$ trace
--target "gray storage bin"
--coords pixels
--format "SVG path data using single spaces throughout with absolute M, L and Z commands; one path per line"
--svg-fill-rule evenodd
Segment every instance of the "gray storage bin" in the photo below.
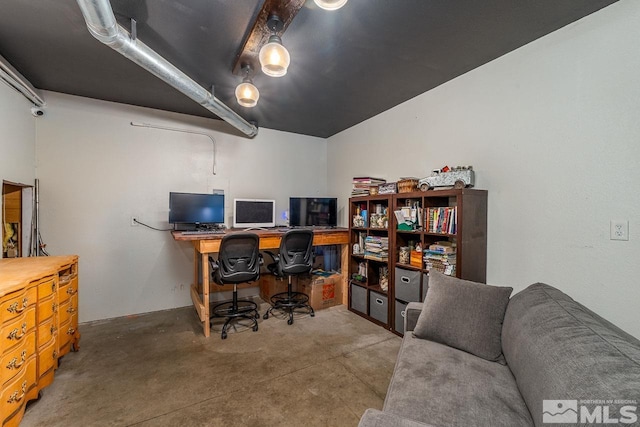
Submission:
M 364 314 L 367 314 L 367 292 L 366 288 L 359 286 L 355 285 L 354 283 L 350 283 L 350 292 L 351 296 L 350 303 L 350 308 L 351 308 Z
M 388 299 L 386 295 L 372 291 L 370 292 L 369 311 L 369 315 L 373 318 L 381 322 L 386 324 L 388 320 Z
M 397 300 L 395 302 L 395 322 L 394 329 L 399 333 L 404 334 L 404 323 L 405 311 L 408 304 L 401 301 Z
M 394 279 L 395 287 L 395 298 L 399 299 L 405 302 L 420 302 L 420 271 L 408 270 L 396 267 L 395 272 L 395 281 Z
M 424 303 L 428 289 L 428 285 L 429 279 L 428 273 L 424 273 L 426 274 L 423 274 L 422 283 L 422 300 Z

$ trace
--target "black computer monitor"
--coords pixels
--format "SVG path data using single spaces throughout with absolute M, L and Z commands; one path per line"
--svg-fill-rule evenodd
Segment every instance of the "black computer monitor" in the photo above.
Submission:
M 224 208 L 224 194 L 206 194 L 186 193 L 170 192 L 169 203 L 169 223 L 179 225 L 195 226 L 195 228 L 224 224 L 225 215 Z
M 335 227 L 337 224 L 337 198 L 301 197 L 291 197 L 289 200 L 289 222 L 290 226 L 318 226 Z

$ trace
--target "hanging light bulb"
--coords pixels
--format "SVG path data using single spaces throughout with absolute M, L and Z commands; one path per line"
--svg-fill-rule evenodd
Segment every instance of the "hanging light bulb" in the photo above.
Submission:
M 242 106 L 250 108 L 256 106 L 259 98 L 259 92 L 257 88 L 253 83 L 249 75 L 251 69 L 250 65 L 243 65 L 242 69 L 246 75 L 242 82 L 236 87 L 235 94 L 238 103 Z
M 317 6 L 323 9 L 328 10 L 336 10 L 342 7 L 346 4 L 348 0 L 314 0 Z
M 288 51 L 282 44 L 282 40 L 276 33 L 283 28 L 283 23 L 277 16 L 271 15 L 268 20 L 267 24 L 272 33 L 267 43 L 260 49 L 259 56 L 262 72 L 269 76 L 276 77 L 284 76 L 290 63 L 290 56 Z

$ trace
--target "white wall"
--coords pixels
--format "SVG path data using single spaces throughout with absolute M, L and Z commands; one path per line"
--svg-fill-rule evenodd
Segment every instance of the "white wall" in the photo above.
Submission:
M 31 115 L 30 110 L 32 104 L 22 95 L 0 80 L 0 181 L 4 180 L 32 185 L 35 178 L 35 150 L 36 118 Z
M 640 262 L 640 196 L 636 191 L 640 182 L 640 50 L 640 1 L 623 0 L 339 134 L 328 140 L 328 189 L 346 203 L 352 176 L 374 175 L 394 181 L 401 176 L 427 176 L 432 169 L 447 165 L 474 165 L 478 187 L 489 191 L 488 283 L 513 286 L 517 291 L 538 280 L 554 285 L 635 336 L 640 338 Z M 630 240 L 626 242 L 608 240 L 610 219 L 630 220 Z M 348 224 L 344 212 L 341 224 Z
M 169 191 L 208 193 L 217 188 L 225 189 L 228 226 L 231 222 L 233 197 L 276 198 L 278 212 L 288 208 L 288 197 L 292 195 L 324 195 L 326 191 L 326 140 L 317 138 L 264 129 L 253 140 L 226 133 L 232 127 L 223 122 L 65 95 L 45 91 L 48 106 L 46 115 L 39 119 L 37 145 L 38 163 L 37 172 L 41 185 L 41 217 L 43 237 L 51 254 L 78 254 L 80 258 L 80 322 L 190 305 L 189 289 L 193 273 L 193 250 L 191 244 L 174 241 L 169 233 L 154 231 L 141 226 L 130 227 L 130 216 L 137 215 L 144 222 L 159 228 L 167 228 Z M 208 132 L 216 140 L 216 176 L 212 174 L 212 143 L 207 137 L 131 126 L 131 121 Z

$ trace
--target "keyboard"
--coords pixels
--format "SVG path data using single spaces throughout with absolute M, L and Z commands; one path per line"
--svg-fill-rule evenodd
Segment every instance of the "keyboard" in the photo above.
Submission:
M 225 230 L 220 229 L 218 230 L 202 230 L 186 231 L 182 231 L 182 235 L 203 235 L 216 234 L 214 235 L 221 234 L 225 234 Z

